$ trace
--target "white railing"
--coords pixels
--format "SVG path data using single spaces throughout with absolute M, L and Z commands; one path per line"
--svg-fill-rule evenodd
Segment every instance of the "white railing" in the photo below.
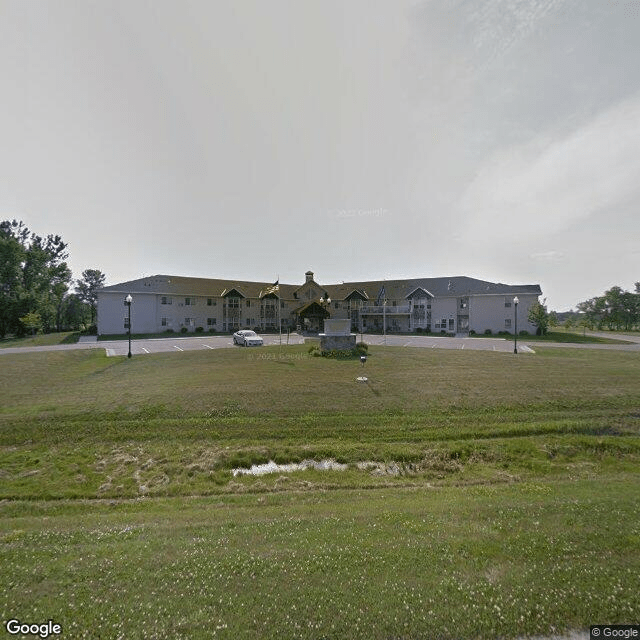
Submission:
M 410 305 L 398 306 L 391 306 L 389 305 L 385 306 L 379 305 L 377 306 L 365 306 L 360 309 L 360 314 L 410 314 Z

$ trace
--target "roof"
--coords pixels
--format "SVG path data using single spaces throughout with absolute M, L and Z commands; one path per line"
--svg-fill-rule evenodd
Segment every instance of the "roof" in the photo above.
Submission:
M 541 295 L 542 291 L 539 284 L 525 285 L 511 285 L 480 280 L 465 276 L 367 281 L 336 284 L 317 285 L 334 300 L 344 300 L 356 291 L 368 299 L 375 301 L 382 298 L 389 300 L 404 300 L 419 288 L 423 289 L 436 297 L 457 297 L 480 294 L 489 295 L 513 295 L 520 294 Z M 267 294 L 269 288 L 273 286 L 273 282 L 261 282 L 200 278 L 166 275 L 155 275 L 104 287 L 99 292 L 128 293 L 153 293 L 163 295 L 177 295 L 211 297 L 220 297 L 234 288 L 248 298 L 260 298 Z M 295 299 L 294 293 L 300 289 L 300 285 L 280 284 L 278 294 L 283 299 Z

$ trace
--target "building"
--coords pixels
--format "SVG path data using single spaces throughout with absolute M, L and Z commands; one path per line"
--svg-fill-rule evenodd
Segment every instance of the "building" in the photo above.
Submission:
M 317 283 L 309 270 L 302 285 L 255 282 L 156 275 L 102 288 L 98 292 L 98 333 L 102 335 L 127 333 L 126 295 L 132 295 L 132 329 L 134 333 L 191 332 L 232 332 L 241 328 L 252 328 L 258 331 L 277 330 L 279 320 L 283 330 L 321 331 L 325 318 L 349 318 L 353 331 L 424 332 L 452 334 L 514 332 L 515 316 L 513 302 L 515 295 L 519 298 L 518 331 L 535 332 L 536 327 L 527 321 L 528 311 L 542 293 L 539 285 L 509 285 L 484 281 L 464 276 L 357 282 L 326 285 Z

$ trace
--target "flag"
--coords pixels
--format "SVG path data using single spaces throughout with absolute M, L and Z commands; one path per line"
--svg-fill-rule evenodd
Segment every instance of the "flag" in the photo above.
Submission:
M 276 293 L 274 292 L 279 291 L 279 278 L 271 287 L 267 288 L 266 293 L 267 294 Z

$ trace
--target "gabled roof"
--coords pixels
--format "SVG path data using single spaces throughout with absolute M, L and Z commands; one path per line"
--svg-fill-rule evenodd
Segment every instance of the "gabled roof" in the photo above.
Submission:
M 328 295 L 334 301 L 346 300 L 356 292 L 366 299 L 375 300 L 383 290 L 386 300 L 403 300 L 420 288 L 433 297 L 459 297 L 477 294 L 512 296 L 518 294 L 541 295 L 540 285 L 509 285 L 501 283 L 494 283 L 464 276 L 454 277 L 422 278 L 352 282 L 345 282 L 341 284 L 321 285 L 312 280 L 322 296 Z M 257 282 L 162 275 L 155 275 L 101 288 L 99 292 L 128 293 L 153 293 L 162 295 L 185 296 L 220 297 L 234 288 L 248 298 L 261 298 L 273 284 L 272 282 Z M 278 296 L 284 300 L 294 300 L 298 291 L 310 283 L 306 282 L 302 285 L 279 284 Z

